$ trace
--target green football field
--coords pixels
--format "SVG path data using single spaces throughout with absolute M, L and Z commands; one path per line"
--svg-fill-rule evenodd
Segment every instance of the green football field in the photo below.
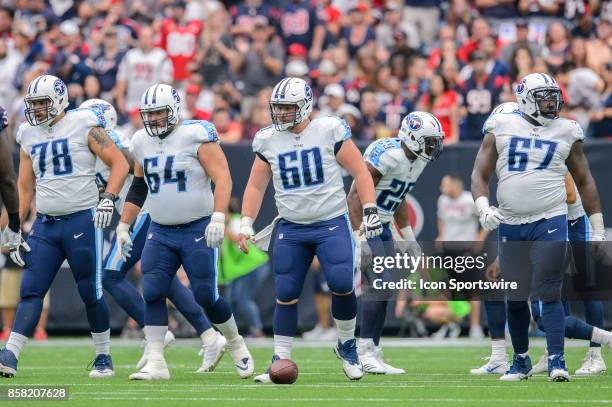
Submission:
M 159 382 L 135 382 L 127 380 L 142 352 L 137 343 L 114 340 L 111 348 L 117 376 L 110 379 L 89 379 L 85 369 L 94 351 L 88 340 L 74 340 L 51 340 L 45 343 L 29 343 L 20 360 L 18 374 L 14 379 L 3 379 L 2 385 L 61 385 L 69 387 L 70 401 L 34 402 L 12 402 L 16 406 L 70 405 L 81 406 L 206 406 L 337 406 L 377 405 L 444 406 L 491 406 L 514 405 L 557 406 L 561 405 L 580 406 L 612 404 L 612 375 L 584 378 L 574 377 L 571 383 L 549 383 L 544 376 L 537 376 L 520 383 L 502 383 L 497 380 L 498 376 L 475 377 L 468 374 L 469 368 L 479 366 L 489 351 L 486 340 L 478 343 L 458 340 L 450 342 L 395 340 L 385 350 L 386 359 L 394 365 L 405 368 L 408 373 L 402 376 L 365 376 L 361 381 L 350 381 L 342 374 L 340 361 L 333 355 L 330 344 L 310 344 L 299 342 L 292 356 L 301 371 L 298 380 L 293 386 L 262 385 L 238 378 L 228 353 L 213 374 L 195 374 L 201 360 L 197 355 L 197 342 L 193 340 L 178 341 L 165 353 L 171 372 L 171 380 Z M 249 342 L 256 362 L 256 373 L 266 369 L 271 353 L 271 341 Z M 583 343 L 570 342 L 567 351 L 567 361 L 572 372 L 578 367 L 585 351 Z M 537 361 L 542 351 L 542 341 L 537 341 L 531 352 L 532 358 Z M 611 352 L 606 349 L 604 355 L 612 366 Z

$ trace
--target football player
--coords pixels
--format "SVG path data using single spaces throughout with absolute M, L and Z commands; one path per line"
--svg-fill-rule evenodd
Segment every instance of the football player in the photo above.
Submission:
M 563 103 L 560 89 L 554 78 L 546 74 L 529 74 L 520 82 L 515 91 L 519 108 L 517 113 L 492 115 L 483 127 L 484 138 L 477 156 L 472 176 L 472 192 L 478 209 L 481 225 L 488 230 L 499 228 L 499 259 L 502 276 L 507 280 L 519 281 L 521 287 L 529 286 L 532 277 L 524 270 L 532 269 L 535 293 L 542 301 L 542 322 L 546 330 L 547 346 L 550 355 L 548 359 L 548 374 L 551 381 L 570 381 L 564 358 L 564 311 L 561 299 L 563 276 L 566 265 L 567 211 L 565 183 L 565 173 L 569 170 L 584 201 L 585 210 L 592 226 L 591 240 L 601 241 L 606 239 L 598 192 L 582 148 L 583 133 L 576 122 L 558 117 Z M 516 381 L 528 378 L 532 369 L 528 351 L 528 329 L 530 321 L 529 305 L 525 298 L 518 298 L 512 293 L 508 293 L 507 313 L 514 352 L 511 368 L 499 379 L 506 381 Z M 498 179 L 497 197 L 500 208 L 489 205 L 489 180 L 495 169 Z M 517 241 L 529 242 L 529 250 L 526 256 L 523 248 L 504 243 Z
M 31 81 L 24 99 L 27 122 L 21 125 L 17 134 L 17 141 L 21 146 L 18 184 L 19 194 L 19 211 L 22 222 L 31 203 L 35 189 L 37 213 L 27 244 L 19 232 L 12 235 L 5 244 L 10 250 L 12 261 L 25 268 L 21 285 L 21 300 L 18 306 L 12 331 L 5 348 L 0 351 L 0 374 L 6 377 L 14 376 L 17 369 L 17 361 L 24 346 L 36 325 L 41 313 L 43 299 L 62 263 L 67 259 L 78 287 L 79 294 L 85 304 L 96 352 L 90 377 L 106 377 L 115 375 L 109 350 L 110 340 L 109 310 L 102 295 L 102 271 L 103 229 L 109 225 L 114 211 L 114 202 L 128 174 L 129 165 L 104 129 L 104 117 L 94 110 L 86 109 L 65 112 L 68 102 L 68 91 L 63 81 L 52 75 L 42 75 Z M 102 159 L 111 169 L 105 192 L 99 193 L 95 180 L 95 157 Z
M 123 261 L 120 248 L 115 235 L 111 244 L 111 248 L 104 261 L 103 287 L 108 291 L 127 314 L 138 323 L 140 329 L 144 328 L 145 302 L 140 293 L 133 284 L 125 278 L 127 273 L 140 260 L 150 222 L 150 217 L 145 208 L 139 214 L 136 220 L 130 229 L 130 237 L 133 243 L 131 255 L 127 260 Z M 202 349 L 203 359 L 202 365 L 197 371 L 201 373 L 214 370 L 225 350 L 225 338 L 212 328 L 202 309 L 195 300 L 193 293 L 174 276 L 167 296 L 181 314 L 182 313 L 194 328 L 201 339 L 213 335 L 217 338 Z M 102 99 L 91 99 L 81 103 L 80 108 L 90 108 L 99 110 L 104 116 L 106 125 L 105 129 L 117 146 L 122 152 L 130 164 L 131 171 L 133 175 L 134 159 L 129 150 L 131 143 L 129 139 L 116 129 L 117 113 L 112 105 Z M 110 168 L 101 160 L 96 161 L 96 179 L 99 188 L 105 188 L 108 182 Z M 133 177 L 130 174 L 115 203 L 117 212 L 121 214 L 126 196 Z M 145 346 L 144 354 L 135 366 L 139 369 L 145 365 L 147 360 L 147 351 Z M 174 340 L 174 336 L 168 329 L 164 342 L 165 348 Z
M 237 373 L 242 378 L 251 377 L 254 367 L 253 360 L 238 330 L 230 307 L 218 293 L 217 284 L 218 249 L 224 239 L 225 217 L 231 193 L 232 182 L 225 156 L 219 145 L 219 140 L 215 127 L 209 122 L 196 120 L 180 121 L 181 102 L 177 90 L 168 85 L 158 84 L 147 89 L 142 96 L 140 112 L 145 128 L 136 132 L 132 140 L 132 151 L 135 158 L 134 175 L 116 234 L 116 238 L 125 261 L 130 255 L 133 245 L 130 229 L 146 200 L 151 221 L 142 253 L 141 267 L 145 306 L 144 329 L 146 338 L 147 362 L 139 371 L 131 375 L 129 379 L 142 380 L 170 379 L 170 375 L 164 357 L 164 340 L 168 327 L 166 300 L 178 268 L 182 265 L 186 271 L 196 301 L 203 307 L 211 321 L 227 339 L 226 345 L 234 360 Z M 215 346 L 218 337 L 212 329 L 203 333 L 204 347 Z M 215 183 L 215 194 L 211 188 L 211 181 Z
M 381 139 L 370 144 L 364 154 L 364 160 L 375 185 L 378 210 L 383 227 L 383 234 L 369 241 L 375 246 L 382 247 L 374 242 L 394 242 L 391 229 L 395 227 L 392 222 L 395 221 L 400 229 L 401 239 L 408 242 L 406 249 L 411 256 L 421 256 L 421 249 L 408 222 L 405 196 L 414 186 L 426 165 L 437 158 L 442 150 L 444 134 L 437 118 L 430 113 L 416 111 L 404 116 L 397 138 Z M 375 293 L 364 293 L 362 305 L 361 334 L 358 346 L 358 352 L 365 372 L 376 374 L 404 374 L 405 370 L 392 367 L 384 362 L 381 348 L 379 344 L 382 333 L 389 298 L 375 298 L 369 295 Z M 360 233 L 362 208 L 354 183 L 348 197 L 354 239 L 360 243 L 362 238 Z
M 247 252 L 246 241 L 254 236 L 253 223 L 259 211 L 268 183 L 272 178 L 279 217 L 272 232 L 271 253 L 277 300 L 274 315 L 274 360 L 291 358 L 293 340 L 297 330 L 297 305 L 306 273 L 316 254 L 332 294 L 332 313 L 338 332 L 338 340 L 334 350 L 342 362 L 344 372 L 349 379 L 356 380 L 363 376 L 363 369 L 357 354 L 354 333 L 356 322 L 357 303 L 354 288 L 354 246 L 348 214 L 347 200 L 342 178 L 342 168 L 346 169 L 354 178 L 363 209 L 363 228 L 367 237 L 373 238 L 383 232 L 375 201 L 375 192 L 372 179 L 351 136 L 350 129 L 342 119 L 327 116 L 310 120 L 314 101 L 311 87 L 303 79 L 288 77 L 280 81 L 273 89 L 270 100 L 270 107 L 273 125 L 258 131 L 253 142 L 253 149 L 256 155 L 243 200 L 240 237 L 242 250 Z M 270 382 L 268 372 L 255 377 L 256 382 Z

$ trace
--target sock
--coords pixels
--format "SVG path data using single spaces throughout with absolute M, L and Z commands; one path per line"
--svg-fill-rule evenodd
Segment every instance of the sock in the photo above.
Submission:
M 181 283 L 175 275 L 172 281 L 168 293 L 168 299 L 173 303 L 176 308 L 187 320 L 194 328 L 199 336 L 205 331 L 211 328 L 211 324 L 204 313 L 202 308 L 196 301 L 192 291 Z
M 274 334 L 274 354 L 279 356 L 282 359 L 291 359 L 291 354 L 294 337 L 279 335 Z
M 204 346 L 206 346 L 211 343 L 215 341 L 216 337 L 216 331 L 211 327 L 203 332 L 199 335 L 201 339 Z
M 356 296 L 354 290 L 350 294 L 346 295 L 340 295 L 332 294 L 332 302 L 331 306 L 332 314 L 333 318 L 339 320 L 349 320 L 355 318 L 357 314 L 357 301 Z
M 517 354 L 519 356 L 523 358 L 527 357 L 528 356 L 528 352 L 526 352 Z
M 298 308 L 297 303 L 288 305 L 276 303 L 273 321 L 273 330 L 275 335 L 280 335 L 288 337 L 293 337 L 297 334 L 298 312 Z
M 356 322 L 356 317 L 349 320 L 341 320 L 334 318 L 336 325 L 338 333 L 338 338 L 342 344 L 347 341 L 355 338 L 354 334 L 355 330 Z
M 600 328 L 594 327 L 593 327 L 591 339 L 594 342 L 601 344 L 609 345 L 612 341 L 612 333 L 611 333 Z
M 590 325 L 599 328 L 603 328 L 603 303 L 600 301 L 584 301 L 585 317 L 586 322 Z M 592 342 L 590 344 L 590 348 L 598 347 L 601 345 L 596 343 Z
M 168 329 L 168 325 L 162 326 L 158 326 L 146 325 L 144 328 L 145 332 L 147 351 L 152 354 L 163 356 L 164 346 L 164 341 L 166 333 Z
M 487 322 L 489 329 L 489 335 L 492 340 L 505 339 L 506 313 L 506 306 L 504 301 L 485 301 L 484 303 L 485 307 Z
M 95 352 L 96 356 L 102 354 L 106 355 L 110 354 L 110 329 L 105 330 L 107 331 L 97 333 L 95 332 L 91 332 L 95 348 Z
M 110 329 L 110 313 L 106 302 L 103 297 L 94 303 L 90 305 L 86 304 L 86 313 L 89 324 L 92 332 L 103 332 Z
M 230 317 L 224 322 L 220 323 L 216 323 L 215 325 L 228 341 L 231 341 L 238 337 L 239 337 L 239 333 L 234 317 L 230 313 Z
M 8 340 L 5 347 L 13 353 L 18 360 L 20 354 L 26 343 L 28 339 L 27 337 L 16 332 L 11 332 Z
M 531 318 L 528 303 L 525 301 L 508 301 L 507 308 L 507 313 L 508 321 L 513 348 L 515 354 L 527 354 L 529 342 L 528 334 L 529 324 Z
M 565 315 L 563 306 L 560 301 L 556 301 L 552 302 L 542 302 L 542 321 L 546 330 L 546 335 L 547 347 L 550 355 L 563 354 L 564 347 L 565 327 Z
M 358 341 L 358 348 L 359 350 L 363 350 L 369 347 L 371 343 L 371 345 L 373 348 L 375 345 L 372 339 L 368 338 L 362 338 L 360 337 Z
M 505 339 L 493 339 L 495 340 L 491 340 L 491 350 L 492 348 L 491 359 L 494 360 L 507 360 L 506 348 L 505 343 Z
M 145 326 L 145 303 L 141 294 L 131 282 L 126 279 L 124 275 L 120 271 L 112 270 L 104 270 L 104 277 L 103 281 L 105 290 L 111 294 L 114 299 L 127 314 L 130 318 L 134 319 L 141 328 Z
M 565 317 L 565 337 L 574 339 L 591 340 L 594 330 L 592 326 L 587 324 L 583 321 L 571 316 Z
M 589 352 L 590 352 L 601 358 L 601 346 L 597 346 L 599 347 L 591 347 L 589 348 Z

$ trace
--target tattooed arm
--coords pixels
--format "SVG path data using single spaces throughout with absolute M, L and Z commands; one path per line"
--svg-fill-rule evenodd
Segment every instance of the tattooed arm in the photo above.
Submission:
M 105 130 L 100 127 L 92 127 L 88 134 L 88 144 L 91 151 L 101 159 L 112 169 L 107 183 L 106 191 L 115 195 L 119 193 L 128 174 L 130 167 L 125 157 L 107 134 Z
M 135 159 L 133 155 L 128 148 L 122 148 L 120 150 L 124 157 L 127 161 L 129 166 L 129 174 L 134 174 L 135 163 Z

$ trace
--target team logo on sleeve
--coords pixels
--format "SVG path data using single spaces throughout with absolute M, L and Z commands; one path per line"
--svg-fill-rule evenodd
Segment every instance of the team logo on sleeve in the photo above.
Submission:
M 59 79 L 57 79 L 54 83 L 54 89 L 55 93 L 59 96 L 63 96 L 66 90 L 64 83 Z
M 422 121 L 420 117 L 416 115 L 410 115 L 408 118 L 408 126 L 412 131 L 416 131 L 421 129 L 423 125 Z
M 526 81 L 523 79 L 518 85 L 516 89 L 516 91 L 519 95 L 520 94 L 524 92 L 526 87 Z

